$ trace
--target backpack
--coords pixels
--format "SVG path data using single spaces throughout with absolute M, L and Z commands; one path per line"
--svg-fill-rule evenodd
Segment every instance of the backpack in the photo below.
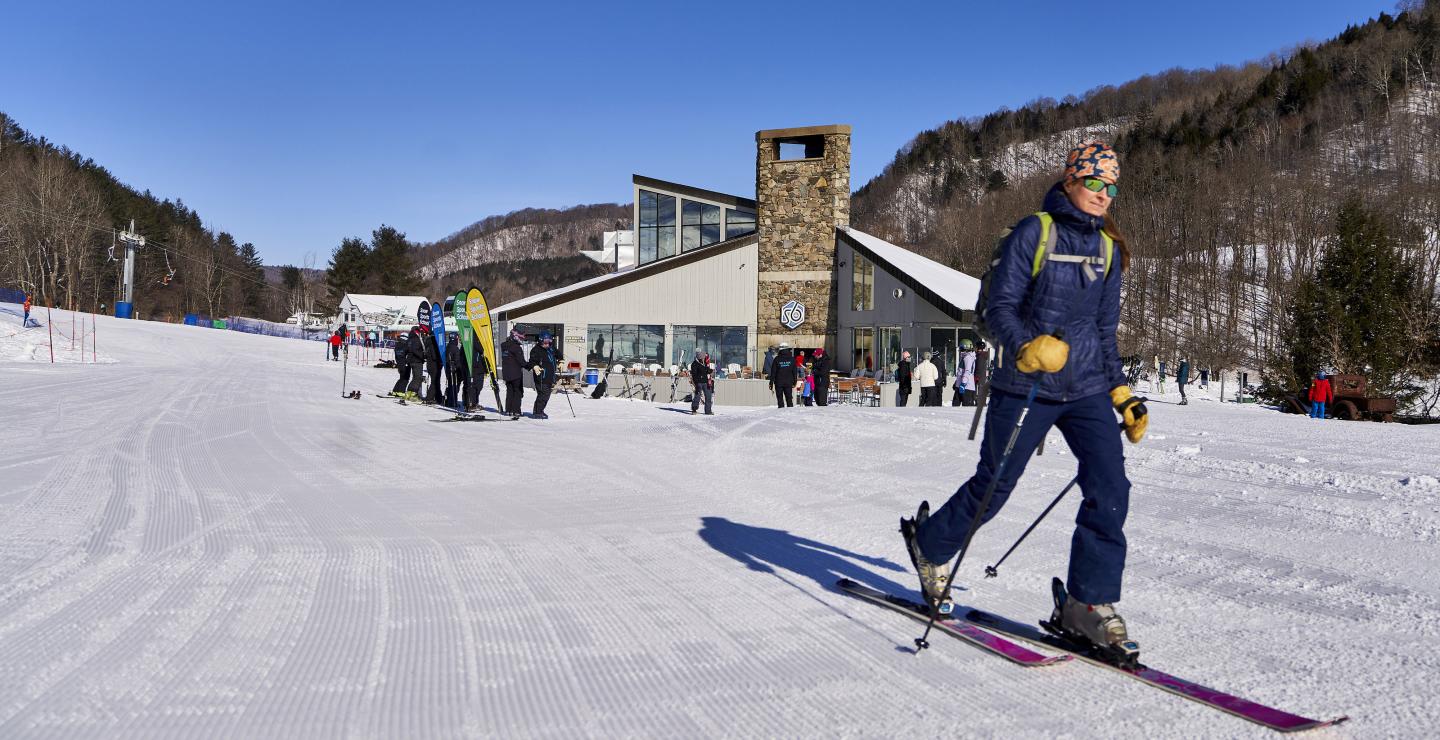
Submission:
M 1103 264 L 1103 276 L 1108 278 L 1113 258 L 1114 242 L 1108 233 L 1101 231 L 1103 256 L 1094 257 L 1054 254 L 1053 250 L 1058 238 L 1058 230 L 1053 227 L 1053 217 L 1044 211 L 1033 214 L 1040 219 L 1041 232 L 1034 254 L 1031 277 L 1033 283 L 1048 262 L 1061 262 L 1081 264 L 1088 279 L 1092 281 L 1097 277 L 1094 266 Z M 988 295 L 995 268 L 999 265 L 1005 240 L 1015 228 L 1011 227 L 1003 231 L 992 253 L 992 258 L 981 280 L 981 285 L 975 309 L 973 328 L 990 346 L 1000 347 L 988 328 L 985 318 Z

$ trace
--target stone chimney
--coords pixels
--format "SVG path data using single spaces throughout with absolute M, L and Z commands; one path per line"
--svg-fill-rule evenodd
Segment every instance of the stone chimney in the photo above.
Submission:
M 849 226 L 850 192 L 850 127 L 846 124 L 757 131 L 756 187 L 758 210 L 758 345 L 761 351 L 784 340 L 803 348 L 822 346 L 833 354 L 838 324 L 834 278 L 836 251 L 836 226 Z

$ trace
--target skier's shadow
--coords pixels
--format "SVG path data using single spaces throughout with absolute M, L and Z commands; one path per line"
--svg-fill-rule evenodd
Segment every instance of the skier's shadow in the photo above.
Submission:
M 844 576 L 890 593 L 907 594 L 909 589 L 875 573 L 869 566 L 903 574 L 907 569 L 887 559 L 859 554 L 821 542 L 797 536 L 786 531 L 740 524 L 721 517 L 703 517 L 699 537 L 716 550 L 734 559 L 754 571 L 772 574 L 800 589 L 779 571 L 785 571 L 807 578 L 827 591 L 838 592 L 835 582 Z

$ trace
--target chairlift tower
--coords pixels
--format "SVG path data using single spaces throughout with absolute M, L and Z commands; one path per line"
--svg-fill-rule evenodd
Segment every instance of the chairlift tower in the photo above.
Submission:
M 119 233 L 119 240 L 125 244 L 123 295 L 122 300 L 116 304 L 115 317 L 120 318 L 133 318 L 134 271 L 136 251 L 145 245 L 145 238 L 134 232 L 135 226 L 132 218 L 128 230 Z

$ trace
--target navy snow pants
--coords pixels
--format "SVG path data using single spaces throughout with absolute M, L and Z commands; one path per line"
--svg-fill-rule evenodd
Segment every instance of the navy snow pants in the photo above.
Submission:
M 1072 539 L 1067 586 L 1069 593 L 1085 604 L 1112 604 L 1120 599 L 1126 548 L 1123 526 L 1127 515 L 1130 485 L 1125 473 L 1121 433 L 1107 393 L 1061 403 L 1035 399 L 1001 480 L 996 487 L 983 521 L 989 521 L 1003 506 L 1041 440 L 1052 425 L 1060 430 L 1078 462 L 1079 485 L 1083 498 Z M 976 473 L 920 528 L 917 537 L 921 551 L 930 562 L 946 563 L 956 555 L 1025 402 L 1025 397 L 992 388 L 985 423 L 985 432 Z

